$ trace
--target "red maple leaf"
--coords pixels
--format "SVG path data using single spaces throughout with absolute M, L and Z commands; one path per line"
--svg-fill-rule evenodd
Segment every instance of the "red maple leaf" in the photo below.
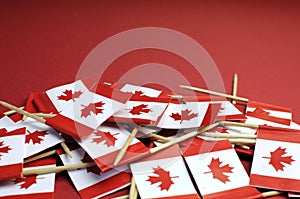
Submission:
M 210 170 L 209 172 L 204 172 L 204 174 L 211 173 L 213 174 L 213 179 L 217 179 L 224 183 L 228 182 L 226 181 L 230 182 L 229 177 L 228 175 L 224 174 L 225 173 L 232 173 L 232 171 L 233 167 L 230 167 L 229 164 L 228 164 L 221 166 L 219 166 L 223 163 L 218 159 L 220 158 L 212 158 L 211 162 L 208 166 Z
M 96 174 L 96 175 L 100 175 L 101 172 L 98 166 L 94 165 L 96 166 L 87 167 L 86 169 L 88 174 L 90 172 Z M 84 157 L 80 160 L 84 163 L 88 163 L 93 162 L 93 159 L 85 152 Z
M 172 180 L 172 178 L 178 178 L 178 176 L 170 177 L 170 172 L 165 170 L 158 166 L 157 168 L 153 168 L 154 172 L 152 172 L 158 176 L 147 176 L 150 177 L 146 180 L 148 181 L 152 184 L 154 184 L 160 182 L 162 183 L 159 186 L 161 190 L 166 190 L 168 191 L 171 185 L 175 183 Z
M 196 117 L 198 117 L 198 113 L 191 113 L 191 110 L 187 109 L 183 110 L 181 110 L 181 114 L 179 113 L 173 113 L 169 116 L 171 117 L 176 121 L 180 120 L 180 124 L 185 120 L 189 121 L 190 120 Z
M 134 105 L 132 109 L 130 109 L 129 113 L 130 113 L 134 115 L 139 115 L 143 112 L 144 113 L 148 113 L 152 110 L 148 108 L 148 105 L 144 104 L 140 104 L 142 105 L 135 106 Z
M 32 176 L 17 178 L 14 180 L 13 181 L 14 184 L 19 184 L 21 190 L 22 188 L 26 189 L 33 185 L 34 184 L 36 184 L 37 175 L 30 175 Z
M 105 103 L 101 101 L 96 103 L 91 103 L 87 106 L 82 105 L 84 108 L 81 110 L 82 114 L 81 112 L 81 117 L 87 117 L 91 115 L 91 111 L 92 112 L 97 115 L 97 114 L 102 113 L 103 113 L 104 108 L 103 110 L 102 108 Z
M 58 95 L 58 100 L 63 100 L 68 101 L 72 99 L 74 102 L 75 100 L 75 99 L 80 97 L 83 92 L 81 91 L 77 91 L 73 93 L 72 90 L 65 90 L 59 97 Z
M 291 162 L 296 161 L 292 159 L 292 156 L 284 156 L 286 153 L 286 148 L 284 148 L 278 147 L 275 151 L 271 152 L 270 153 L 271 157 L 262 157 L 265 158 L 270 159 L 270 160 L 269 164 L 273 166 L 276 171 L 281 170 L 283 171 L 283 168 L 286 166 L 282 163 L 290 164 L 291 166 Z
M 9 150 L 11 150 L 13 149 L 8 146 L 4 146 L 4 141 L 2 141 L 1 143 L 0 141 L 0 161 L 1 159 L 2 154 L 1 153 L 8 153 Z
M 118 139 L 113 136 L 120 134 L 119 133 L 113 134 L 109 133 L 111 132 L 106 132 L 96 131 L 98 132 L 94 132 L 95 136 L 99 136 L 101 137 L 97 137 L 93 138 L 92 142 L 94 142 L 98 144 L 99 144 L 99 143 L 104 141 L 104 145 L 105 143 L 109 148 L 109 146 L 113 146 L 115 145 L 115 141 Z
M 25 143 L 28 143 L 29 144 L 32 139 L 32 143 L 35 144 L 37 143 L 40 144 L 42 143 L 40 142 L 44 140 L 41 138 L 48 134 L 46 131 L 37 131 L 37 130 L 31 133 L 31 132 L 27 130 L 28 134 L 26 136 Z
M 144 94 L 144 92 L 142 91 L 136 91 L 138 90 L 134 91 L 132 96 L 134 97 L 147 96 L 142 94 Z

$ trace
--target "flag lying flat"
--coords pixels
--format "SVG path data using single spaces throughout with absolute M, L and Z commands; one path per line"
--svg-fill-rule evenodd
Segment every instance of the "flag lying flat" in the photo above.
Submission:
M 181 149 L 185 159 L 194 179 L 201 194 L 204 199 L 219 198 L 231 199 L 232 198 L 249 198 L 261 194 L 254 188 L 249 186 L 249 178 L 235 151 L 232 147 L 230 142 L 226 140 L 223 141 L 211 142 L 206 141 L 199 138 L 195 138 L 192 143 Z
M 128 167 L 126 166 L 119 167 L 101 174 L 100 170 L 97 166 L 93 166 L 85 169 L 76 170 L 68 171 L 68 173 L 76 189 L 80 195 L 82 199 L 97 198 L 103 197 L 109 194 L 119 190 L 129 185 L 131 181 L 131 175 L 128 170 Z M 71 150 L 73 157 L 69 158 L 66 154 L 61 151 L 58 152 L 61 159 L 64 165 L 76 164 L 84 162 L 94 162 L 82 148 Z
M 55 173 L 48 174 L 38 175 L 34 175 L 23 177 L 2 181 L 0 181 L 0 198 L 13 199 L 20 199 L 18 198 L 27 199 L 41 199 L 39 198 L 48 199 L 53 199 L 54 195 Z M 39 160 L 35 162 L 26 164 L 24 167 L 24 170 L 33 169 L 47 168 L 56 166 L 56 162 L 55 159 L 45 159 L 43 160 Z
M 103 172 L 113 168 L 113 164 L 116 157 L 127 140 L 130 134 L 125 128 L 119 127 L 121 128 L 110 126 L 106 126 L 102 125 L 94 132 L 89 136 L 81 141 L 76 140 L 80 146 L 88 153 L 98 166 Z M 150 150 L 141 142 L 138 139 L 134 138 L 130 144 L 124 156 L 118 165 L 126 164 L 148 154 Z
M 25 142 L 25 128 L 16 129 L 14 126 L 10 126 L 2 129 L 0 129 L 0 170 L 3 172 L 0 172 L 0 180 L 3 180 L 11 178 L 20 177 L 22 174 L 23 163 Z
M 171 97 L 167 95 L 162 91 L 146 87 L 141 87 L 129 84 L 123 85 L 115 85 L 114 88 L 118 88 L 122 92 L 129 94 L 128 96 L 130 97 L 123 108 L 114 114 L 108 121 L 119 122 L 133 123 L 140 124 L 147 124 L 154 125 L 157 121 L 166 108 Z
M 259 128 L 257 132 L 257 136 L 256 143 L 250 177 L 250 184 L 254 186 L 269 188 L 278 190 L 300 192 L 300 175 L 299 171 L 300 165 L 300 131 L 291 131 L 279 129 L 265 128 Z
M 111 95 L 104 92 L 108 92 L 112 89 L 108 87 L 102 90 L 101 89 L 97 90 L 97 94 L 90 91 L 83 81 L 79 80 L 73 83 L 57 87 L 49 90 L 34 99 L 34 101 L 41 112 L 53 112 L 58 114 L 54 117 L 50 118 L 46 118 L 46 123 L 58 130 L 80 139 L 89 135 L 101 124 L 123 106 L 123 103 L 112 99 L 106 96 Z M 103 91 L 103 93 L 99 92 Z
M 189 101 L 184 104 L 179 103 L 174 101 L 174 103 L 170 102 L 168 106 L 158 122 L 157 126 L 161 128 L 173 129 L 192 128 L 208 125 L 214 122 L 217 116 L 218 112 L 220 108 L 220 104 L 218 103 L 211 104 L 210 102 L 199 102 L 195 101 L 191 102 Z
M 26 158 L 30 156 L 38 153 L 55 145 L 64 141 L 64 139 L 60 136 L 58 134 L 54 129 L 44 124 L 34 120 L 30 118 L 28 118 L 24 121 L 20 121 L 15 124 L 15 128 L 20 128 L 25 127 L 26 129 L 25 149 L 24 153 L 24 157 Z
M 200 199 L 200 198 L 196 191 L 190 178 L 179 149 L 178 144 L 171 147 L 148 157 L 130 165 L 131 170 L 136 183 L 139 194 L 142 199 L 147 198 L 174 199 Z

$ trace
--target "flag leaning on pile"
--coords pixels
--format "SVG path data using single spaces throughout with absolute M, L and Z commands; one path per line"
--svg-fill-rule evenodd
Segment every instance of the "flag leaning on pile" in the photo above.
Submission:
M 168 96 L 161 91 L 145 87 L 140 87 L 128 84 L 127 84 L 120 88 L 120 92 L 130 93 L 131 95 L 130 99 L 126 103 L 124 107 L 113 115 L 108 121 L 121 122 L 143 124 L 155 125 L 166 108 L 172 96 Z
M 96 90 L 86 86 L 91 84 L 88 84 L 83 81 L 79 80 L 78 81 L 51 89 L 35 98 L 34 101 L 40 111 L 44 113 L 54 113 L 57 115 L 51 118 L 45 118 L 48 125 L 60 131 L 79 139 L 89 136 L 96 128 L 116 112 L 121 109 L 125 102 L 120 102 L 110 98 L 112 93 L 112 88 L 104 85 L 100 88 L 97 86 L 97 93 L 92 92 L 88 89 Z
M 30 118 L 28 118 L 24 121 L 20 121 L 15 124 L 16 129 L 17 128 L 26 128 L 25 149 L 24 153 L 24 157 L 26 158 L 32 155 L 36 154 L 53 146 L 64 141 L 64 139 L 60 136 L 58 134 L 54 129 L 44 124 Z
M 200 199 L 200 197 L 197 193 L 190 178 L 184 162 L 179 149 L 178 145 L 174 145 L 167 149 L 145 158 L 135 163 L 130 164 L 131 171 L 136 183 L 139 194 L 142 199 L 147 198 L 174 199 Z
M 291 109 L 288 108 L 265 103 L 252 101 L 248 100 L 250 101 L 247 103 L 246 114 L 246 118 L 247 118 L 244 123 L 247 124 L 262 125 L 260 126 L 265 125 L 273 127 L 277 127 L 293 129 L 300 129 L 298 125 L 294 122 L 292 120 L 292 114 Z M 252 134 L 256 134 L 256 129 L 252 128 L 242 127 L 230 126 L 226 126 L 228 133 L 233 133 Z
M 86 151 L 95 162 L 101 170 L 103 172 L 107 171 L 114 167 L 113 164 L 115 159 L 127 140 L 130 134 L 126 129 L 122 127 L 110 126 L 106 126 L 102 125 L 94 132 L 89 136 L 81 141 L 77 140 L 78 144 Z M 133 161 L 137 159 L 150 153 L 149 149 L 141 142 L 138 139 L 134 138 L 127 149 L 125 155 L 117 166 L 123 165 Z
M 121 167 L 116 168 L 112 170 L 102 173 L 96 165 L 85 169 L 67 171 L 76 189 L 80 195 L 82 199 L 94 198 L 98 198 L 103 197 L 109 194 L 119 190 L 129 185 L 131 181 L 131 175 L 126 165 Z M 73 156 L 74 157 L 70 158 L 66 154 L 61 151 L 58 152 L 61 159 L 64 165 L 76 164 L 80 163 L 93 162 L 93 159 L 89 157 L 89 156 L 82 148 L 78 148 L 71 151 Z
M 249 178 L 235 151 L 232 147 L 230 142 L 226 140 L 214 142 L 209 142 L 199 138 L 195 138 L 192 143 L 186 142 L 181 149 L 188 166 L 199 190 L 204 199 L 219 198 L 248 198 L 256 196 L 261 196 L 259 192 L 254 188 L 249 186 Z
M 8 125 L 7 124 L 5 128 L 0 128 L 0 170 L 3 172 L 0 172 L 0 180 L 3 180 L 11 178 L 20 177 L 22 174 L 24 154 L 25 144 L 25 128 L 16 128 L 13 123 L 13 125 L 12 126 Z M 2 125 L 4 122 L 2 117 L 1 121 Z M 7 119 L 4 119 L 10 123 L 12 122 Z
M 33 175 L 25 177 L 21 177 L 4 181 L 0 181 L 0 198 L 13 199 L 20 199 L 18 198 L 27 199 L 37 199 L 41 198 L 46 199 L 52 199 L 54 196 L 55 177 L 55 173 L 48 173 L 50 174 Z M 38 169 L 47 167 L 47 168 L 56 166 L 56 161 L 53 157 L 53 159 L 49 159 L 39 160 L 31 163 L 27 163 L 24 167 L 24 170 L 33 169 Z
M 157 126 L 161 128 L 173 129 L 196 128 L 208 125 L 214 122 L 220 109 L 221 105 L 220 103 L 210 103 L 210 101 L 204 102 L 198 102 L 197 99 L 191 99 L 191 101 L 187 101 L 187 99 L 185 103 L 182 103 L 177 100 L 170 101 L 170 102 L 157 124 Z
M 257 132 L 257 136 L 256 143 L 251 171 L 250 180 L 250 184 L 254 186 L 267 188 L 285 191 L 289 191 L 300 192 L 300 175 L 299 171 L 300 165 L 300 132 L 286 129 L 277 129 L 265 127 L 266 128 L 259 128 Z

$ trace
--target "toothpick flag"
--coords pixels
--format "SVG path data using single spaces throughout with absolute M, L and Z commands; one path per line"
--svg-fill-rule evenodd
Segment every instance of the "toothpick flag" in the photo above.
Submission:
M 232 147 L 229 141 L 226 140 L 214 142 L 209 142 L 196 137 L 192 142 L 185 142 L 186 146 L 181 149 L 185 159 L 194 179 L 201 194 L 204 199 L 217 198 L 250 198 L 260 193 L 256 189 L 249 186 L 249 178 L 235 151 Z
M 108 170 L 114 167 L 114 160 L 128 138 L 130 134 L 125 128 L 121 127 L 120 128 L 111 126 L 106 126 L 102 125 L 94 132 L 89 136 L 81 141 L 78 141 L 78 143 L 91 157 L 103 172 Z M 142 156 L 144 156 L 149 153 L 149 149 L 141 142 L 138 139 L 134 138 L 130 144 L 124 156 L 118 165 L 122 165 L 133 161 L 137 159 Z
M 113 115 L 108 121 L 123 122 L 130 123 L 143 124 L 147 124 L 154 125 L 157 121 L 167 106 L 171 96 L 167 96 L 164 92 L 150 88 L 145 87 L 141 87 L 129 84 L 123 85 L 113 85 L 114 88 L 119 88 L 121 92 L 130 93 L 130 99 L 126 103 L 124 107 Z
M 26 199 L 36 199 L 34 198 L 52 199 L 54 196 L 55 173 L 49 173 L 51 174 L 35 175 L 29 176 L 12 179 L 3 181 L 0 181 L 0 198 L 15 199 L 19 198 Z M 55 159 L 44 159 L 46 160 L 41 160 L 33 163 L 27 164 L 23 170 L 32 169 L 37 169 L 47 167 L 55 167 L 56 163 Z
M 136 183 L 139 194 L 142 199 L 147 198 L 173 199 L 177 198 L 196 199 L 200 199 L 200 198 L 196 191 L 190 178 L 182 157 L 180 153 L 178 145 L 173 146 L 147 158 L 143 159 L 138 162 L 130 164 L 130 167 Z
M 213 123 L 218 113 L 220 107 L 220 103 L 212 104 L 208 102 L 204 102 L 190 101 L 184 104 L 174 101 L 175 102 L 170 102 L 168 106 L 162 116 L 158 122 L 157 126 L 161 128 L 175 129 L 192 128 L 209 125 L 209 124 Z
M 278 190 L 300 192 L 300 175 L 299 171 L 300 165 L 300 131 L 291 131 L 284 129 L 264 128 L 260 128 L 257 132 L 257 137 L 253 160 L 251 171 L 250 180 L 250 185 Z
M 51 89 L 42 94 L 34 100 L 40 111 L 45 112 L 53 112 L 58 114 L 54 117 L 50 118 L 46 118 L 46 123 L 62 132 L 63 132 L 80 139 L 89 136 L 93 131 L 95 129 L 123 106 L 123 103 L 119 102 L 108 97 L 112 93 L 103 93 L 106 92 L 111 92 L 111 88 L 107 87 L 101 94 L 97 89 L 97 94 L 90 91 L 83 81 L 79 80 L 76 82 Z
M 133 94 L 133 98 L 138 97 L 136 98 L 144 97 L 153 98 L 157 98 L 163 93 L 162 91 L 151 88 L 146 87 L 142 86 L 138 86 L 130 84 L 117 84 L 113 85 L 113 86 L 120 89 L 120 91 L 124 92 L 128 92 L 132 94 Z
M 68 171 L 68 173 L 76 189 L 80 195 L 82 199 L 95 198 L 101 198 L 111 193 L 119 190 L 129 185 L 131 180 L 131 175 L 128 170 L 128 167 L 126 166 L 119 167 L 109 171 L 102 173 L 97 166 L 92 166 L 94 167 L 89 167 L 85 169 L 76 170 Z M 77 148 L 72 151 L 73 158 L 69 158 L 66 154 L 59 150 L 59 155 L 64 165 L 78 164 L 84 162 L 91 162 L 94 160 L 89 157 L 87 153 L 81 148 Z
M 23 163 L 24 154 L 25 136 L 25 128 L 16 129 L 16 128 L 12 126 L 6 128 L 0 129 L 0 170 L 3 172 L 0 172 L 0 180 L 3 180 L 11 178 L 20 177 L 22 173 Z
M 280 124 L 289 126 L 291 122 L 292 118 L 292 116 L 291 109 L 283 107 L 268 104 L 259 102 L 251 101 L 249 101 L 247 105 L 246 114 L 248 121 L 246 122 L 250 122 L 255 121 L 255 124 L 259 124 L 262 125 L 267 124 L 268 126 L 270 121 L 271 125 L 277 124 Z
M 15 124 L 15 128 L 20 128 L 25 127 L 26 129 L 25 149 L 24 153 L 24 157 L 26 158 L 30 156 L 38 153 L 55 145 L 64 141 L 64 139 L 60 136 L 58 134 L 54 129 L 44 124 L 34 120 L 30 118 L 28 118 L 24 121 L 20 121 Z

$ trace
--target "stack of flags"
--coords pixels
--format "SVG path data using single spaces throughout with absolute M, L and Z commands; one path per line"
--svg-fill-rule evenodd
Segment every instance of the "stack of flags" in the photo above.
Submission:
M 300 126 L 292 120 L 292 110 L 286 108 L 246 99 L 237 105 L 222 96 L 206 96 L 202 95 L 184 96 L 147 87 L 128 84 L 99 84 L 90 79 L 86 79 L 55 87 L 40 93 L 30 93 L 24 107 L 16 107 L 6 102 L 0 102 L 0 104 L 12 110 L 1 114 L 0 123 L 0 198 L 54 198 L 55 173 L 66 170 L 74 186 L 82 198 L 113 198 L 125 194 L 122 198 L 161 198 L 165 199 L 194 198 L 261 198 L 281 194 L 291 197 L 297 197 L 300 192 Z M 246 172 L 238 155 L 250 155 L 253 159 L 250 173 Z M 246 108 L 244 112 L 241 108 L 241 104 Z M 57 160 L 63 164 L 57 165 Z

